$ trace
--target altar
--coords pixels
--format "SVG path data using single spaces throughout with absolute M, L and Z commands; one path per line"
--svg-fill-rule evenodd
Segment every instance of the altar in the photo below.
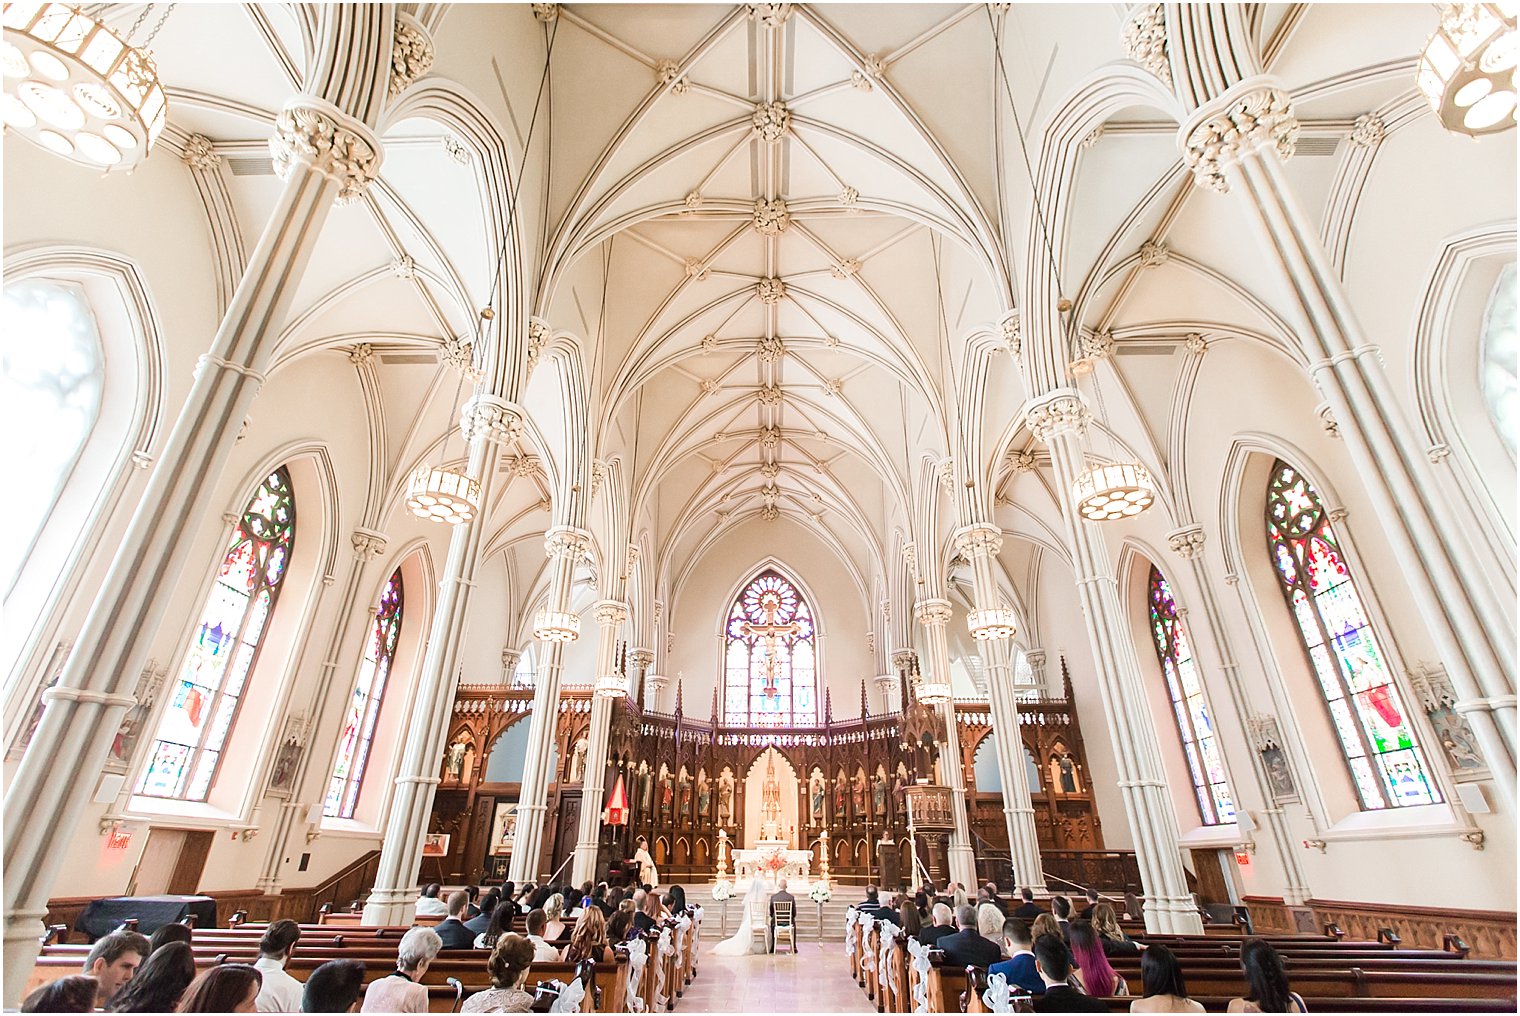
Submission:
M 809 878 L 813 855 L 812 851 L 788 849 L 787 841 L 775 840 L 760 840 L 754 848 L 733 850 L 734 879 L 742 887 L 755 877 L 771 882 L 783 877 L 806 883 Z

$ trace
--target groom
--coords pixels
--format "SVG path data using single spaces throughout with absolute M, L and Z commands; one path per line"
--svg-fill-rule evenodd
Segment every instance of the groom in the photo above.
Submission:
M 775 929 L 776 903 L 792 904 L 792 921 L 794 925 L 796 919 L 795 908 L 795 899 L 787 890 L 787 882 L 784 877 L 778 880 L 778 889 L 770 898 L 767 908 L 767 946 L 768 952 L 774 952 L 775 944 Z M 793 933 L 795 944 L 795 929 Z

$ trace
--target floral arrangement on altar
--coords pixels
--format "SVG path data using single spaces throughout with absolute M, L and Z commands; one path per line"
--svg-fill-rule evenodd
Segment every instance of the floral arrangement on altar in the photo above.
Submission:
M 782 871 L 787 866 L 788 861 L 783 851 L 776 849 L 772 849 L 758 859 L 759 868 L 773 876 Z
M 823 881 L 816 881 L 812 885 L 809 891 L 809 897 L 816 903 L 823 903 L 828 902 L 831 898 L 831 892 L 828 883 Z
M 719 903 L 729 900 L 733 895 L 733 884 L 726 880 L 722 880 L 715 883 L 712 889 L 712 898 Z

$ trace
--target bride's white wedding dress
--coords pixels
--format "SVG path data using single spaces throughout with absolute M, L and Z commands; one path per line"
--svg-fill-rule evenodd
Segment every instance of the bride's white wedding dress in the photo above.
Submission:
M 712 953 L 722 955 L 745 955 L 765 952 L 765 907 L 771 890 L 761 878 L 752 878 L 749 888 L 744 898 L 737 929 L 734 934 L 714 947 Z

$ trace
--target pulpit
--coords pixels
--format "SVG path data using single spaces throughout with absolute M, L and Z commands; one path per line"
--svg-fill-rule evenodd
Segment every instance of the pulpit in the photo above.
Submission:
M 953 797 L 948 787 L 924 784 L 904 788 L 915 866 L 922 865 L 935 883 L 943 885 L 949 880 L 947 841 L 953 828 Z

